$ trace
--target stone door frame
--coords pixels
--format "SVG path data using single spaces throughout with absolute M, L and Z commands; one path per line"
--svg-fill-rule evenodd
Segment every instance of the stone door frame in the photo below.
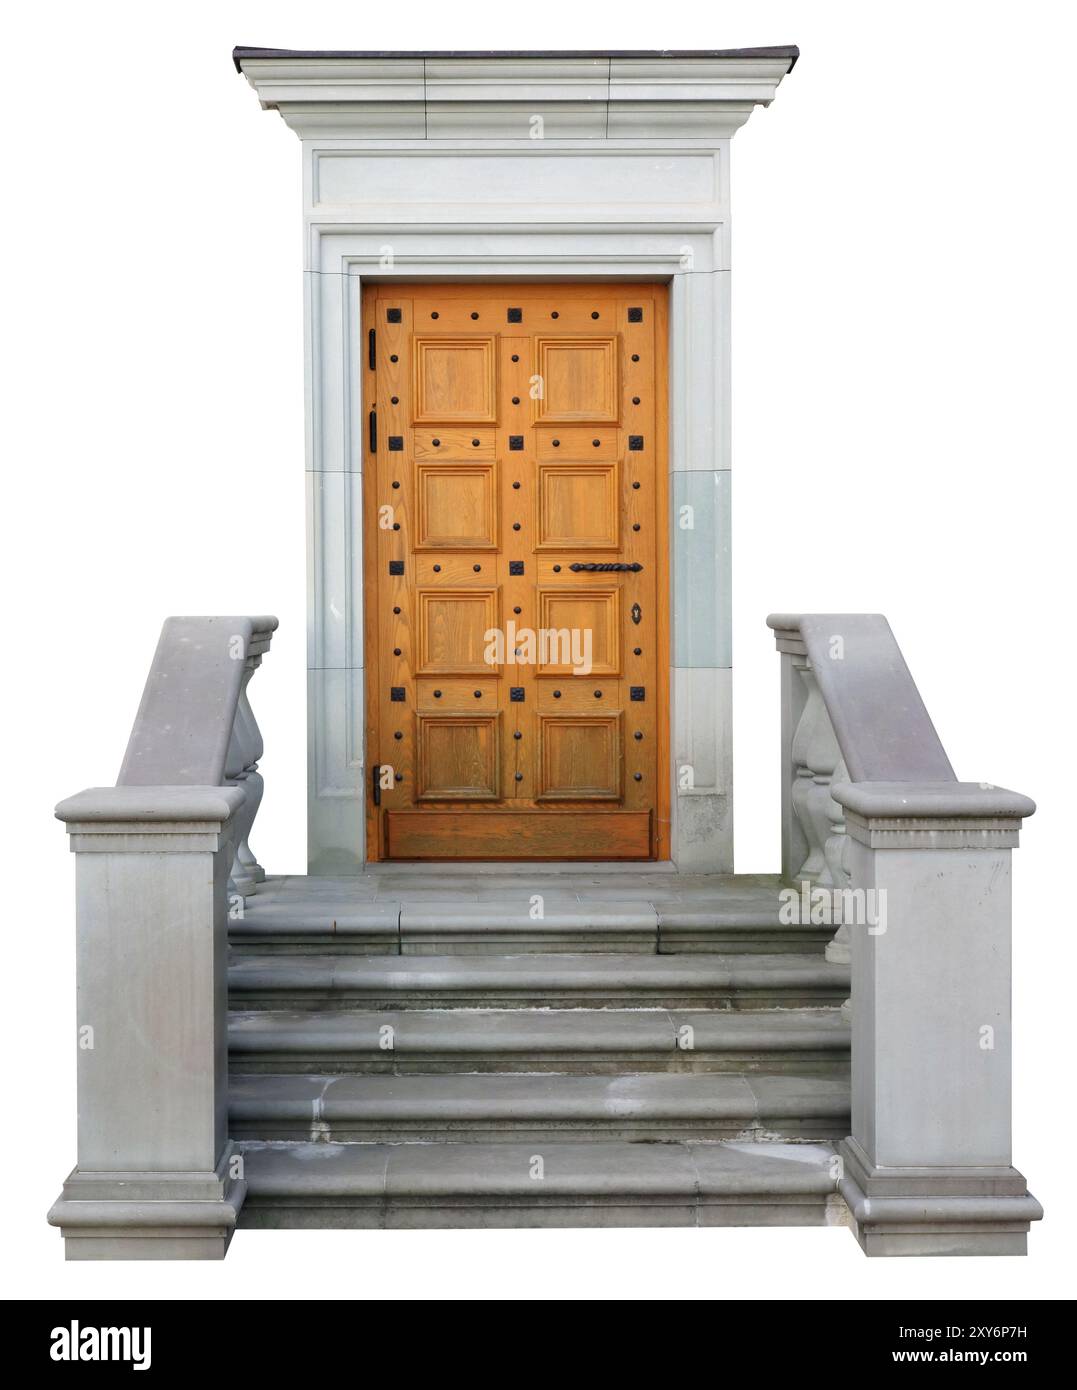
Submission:
M 795 47 L 680 52 L 385 52 L 236 49 L 232 57 L 266 109 L 276 111 L 301 140 L 303 163 L 308 521 L 309 869 L 315 876 L 362 872 L 367 766 L 364 752 L 361 432 L 367 424 L 361 386 L 360 295 L 367 280 L 669 282 L 670 748 L 671 856 L 680 870 L 732 872 L 729 333 L 730 143 L 756 107 L 768 105 L 799 54 Z
M 417 280 L 669 281 L 670 285 L 669 343 L 670 677 L 671 858 L 680 868 L 732 872 L 732 755 L 729 548 L 728 274 L 719 263 L 724 227 L 681 224 L 653 233 L 606 229 L 599 236 L 550 228 L 481 230 L 485 253 L 473 254 L 479 227 L 345 229 L 310 226 L 311 263 L 306 275 L 308 443 L 308 823 L 310 872 L 323 874 L 360 872 L 364 865 L 365 794 L 362 544 L 362 362 L 361 290 L 371 278 L 391 284 Z

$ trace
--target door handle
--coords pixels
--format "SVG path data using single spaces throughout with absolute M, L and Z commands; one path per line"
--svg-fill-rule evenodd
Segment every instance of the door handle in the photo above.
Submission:
M 634 573 L 642 571 L 644 567 L 640 562 L 576 562 L 569 565 L 570 572 L 630 572 Z
M 381 787 L 380 780 L 381 764 L 375 764 L 372 769 L 372 790 L 373 804 L 380 807 L 381 801 Z

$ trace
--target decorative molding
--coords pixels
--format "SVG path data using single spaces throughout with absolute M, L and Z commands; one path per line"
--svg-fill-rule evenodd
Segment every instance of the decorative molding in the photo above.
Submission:
M 530 142 L 548 121 L 563 137 L 598 142 L 613 134 L 631 132 L 644 139 L 658 134 L 727 139 L 746 122 L 756 105 L 768 105 L 798 55 L 794 48 L 674 56 L 665 54 L 612 55 L 364 55 L 236 49 L 235 64 L 256 92 L 263 109 L 275 110 L 303 140 L 321 136 L 373 140 L 420 136 L 429 142 L 445 138 L 476 138 L 495 131 Z
M 847 834 L 859 843 L 874 849 L 904 850 L 985 849 L 1010 849 L 1019 845 L 1019 831 L 1016 825 L 1012 828 L 1002 828 L 996 823 L 990 826 L 943 826 L 925 823 L 918 826 L 913 823 L 901 827 L 881 828 L 849 813 L 845 821 Z
M 1017 847 L 1022 820 L 1035 812 L 1035 804 L 1029 797 L 987 784 L 949 782 L 925 783 L 850 782 L 837 779 L 832 790 L 834 798 L 844 809 L 848 835 L 867 847 L 885 849 L 1001 849 Z

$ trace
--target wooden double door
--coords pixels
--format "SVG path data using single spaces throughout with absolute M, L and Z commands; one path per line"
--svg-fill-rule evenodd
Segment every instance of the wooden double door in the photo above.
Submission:
M 668 710 L 665 386 L 666 292 L 664 285 L 404 285 L 368 288 L 363 299 L 365 461 L 368 858 L 376 859 L 649 859 L 668 855 Z

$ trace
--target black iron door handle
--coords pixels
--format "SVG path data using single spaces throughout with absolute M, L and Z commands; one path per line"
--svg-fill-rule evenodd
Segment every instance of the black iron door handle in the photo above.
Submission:
M 643 570 L 643 565 L 638 562 L 574 562 L 568 568 L 573 572 L 639 572 Z

